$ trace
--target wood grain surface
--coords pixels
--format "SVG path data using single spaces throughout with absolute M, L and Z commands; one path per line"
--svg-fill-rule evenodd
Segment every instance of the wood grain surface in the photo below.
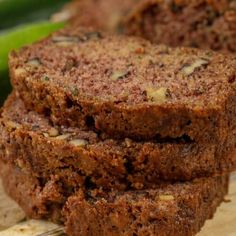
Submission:
M 23 211 L 19 208 L 17 204 L 8 197 L 6 195 L 0 182 L 0 236 L 58 236 L 65 235 L 62 227 L 51 223 L 42 221 L 30 220 L 26 221 Z M 221 204 L 212 220 L 208 220 L 202 230 L 197 236 L 236 236 L 236 173 L 232 173 L 231 178 L 230 187 L 228 196 L 225 197 L 226 201 Z
M 202 230 L 197 236 L 236 236 L 236 173 L 231 174 L 231 180 L 230 184 L 229 193 L 225 198 L 228 202 L 223 202 L 219 208 L 218 207 L 217 211 L 212 220 L 208 220 Z

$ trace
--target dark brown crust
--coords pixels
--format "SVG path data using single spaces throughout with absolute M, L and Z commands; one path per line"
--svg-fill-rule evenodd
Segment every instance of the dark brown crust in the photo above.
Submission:
M 152 189 L 140 191 L 114 192 L 105 193 L 99 190 L 87 190 L 84 194 L 81 189 L 76 195 L 71 197 L 67 202 L 63 212 L 63 218 L 61 215 L 62 208 L 65 203 L 68 196 L 65 190 L 61 185 L 56 176 L 52 177 L 51 181 L 44 183 L 40 183 L 38 179 L 24 173 L 16 167 L 0 161 L 1 175 L 4 187 L 6 191 L 23 209 L 29 218 L 40 219 L 48 219 L 58 223 L 66 219 L 67 234 L 71 236 L 76 235 L 90 236 L 99 235 L 99 236 L 118 235 L 123 232 L 129 235 L 138 231 L 139 235 L 144 235 L 145 232 L 154 233 L 159 232 L 158 236 L 169 235 L 177 230 L 181 236 L 193 235 L 198 232 L 203 225 L 205 220 L 212 217 L 217 207 L 222 201 L 228 190 L 228 177 L 207 178 L 198 180 L 191 182 L 171 184 L 162 184 Z
M 67 202 L 63 212 L 66 222 L 66 232 L 71 236 L 76 236 L 80 235 L 87 236 L 108 236 L 125 235 L 129 236 L 138 235 L 150 235 L 165 236 L 169 235 L 182 236 L 194 236 L 201 228 L 207 219 L 212 218 L 217 207 L 222 201 L 224 196 L 227 192 L 227 179 L 220 177 L 216 180 L 211 179 L 204 181 L 199 180 L 190 184 L 187 183 L 163 186 L 157 189 L 132 192 L 129 191 L 122 194 L 109 194 L 108 196 L 96 197 L 89 197 L 80 192 L 75 196 L 71 197 Z
M 185 46 L 196 47 L 206 49 L 212 49 L 218 51 L 236 53 L 236 16 L 235 12 L 236 8 L 236 0 L 231 1 L 225 0 L 221 1 L 215 0 L 192 0 L 188 1 L 182 0 L 161 1 L 151 0 L 142 0 L 134 10 L 127 17 L 125 26 L 127 35 L 128 34 L 141 36 L 155 43 L 163 43 L 172 46 Z
M 229 135 L 228 142 L 215 145 L 201 145 L 181 140 L 177 142 L 171 142 L 167 140 L 160 143 L 158 141 L 148 142 L 136 142 L 129 139 L 123 140 L 115 140 L 100 136 L 91 131 L 83 131 L 75 128 L 55 127 L 62 134 L 71 134 L 71 137 L 63 140 L 58 140 L 57 137 L 51 137 L 45 136 L 53 128 L 48 119 L 34 112 L 27 112 L 22 101 L 18 99 L 12 94 L 6 102 L 4 107 L 0 124 L 0 132 L 1 136 L 0 143 L 1 147 L 0 152 L 6 161 L 10 162 L 22 169 L 25 173 L 29 173 L 33 172 L 36 177 L 42 177 L 46 179 L 50 179 L 51 174 L 58 176 L 63 184 L 69 189 L 74 189 L 88 185 L 92 185 L 106 189 L 116 189 L 123 190 L 131 188 L 136 189 L 142 189 L 151 185 L 151 184 L 166 180 L 190 180 L 197 177 L 201 177 L 210 176 L 233 170 L 236 166 L 236 155 L 234 151 L 235 138 L 233 133 Z M 72 145 L 69 140 L 82 139 L 88 142 L 85 146 L 79 147 Z
M 234 57 L 191 49 L 183 48 L 173 49 L 162 46 L 153 45 L 141 39 L 122 36 L 108 36 L 82 29 L 69 29 L 56 33 L 51 37 L 10 55 L 10 69 L 12 84 L 29 109 L 48 114 L 55 124 L 92 128 L 106 132 L 112 137 L 130 137 L 134 139 L 149 139 L 157 136 L 174 138 L 185 136 L 202 143 L 215 143 L 226 139 L 227 134 L 235 125 L 236 107 L 236 86 L 235 75 L 236 61 Z M 199 60 L 199 58 L 208 58 L 209 62 L 208 66 L 201 66 L 188 76 L 184 75 L 182 69 Z M 147 91 L 150 86 L 155 89 L 166 88 L 166 93 L 157 96 L 165 97 L 164 103 L 154 102 Z M 55 45 L 55 40 L 62 35 L 83 41 L 78 43 L 64 42 Z M 111 80 L 117 70 L 123 70 L 129 68 L 125 79 Z M 41 62 L 39 66 L 28 65 L 27 61 L 34 58 L 40 58 Z M 24 70 L 19 72 L 19 68 Z

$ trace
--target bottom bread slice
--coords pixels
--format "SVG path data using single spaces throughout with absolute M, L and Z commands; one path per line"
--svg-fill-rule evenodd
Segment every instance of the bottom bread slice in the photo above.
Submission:
M 147 190 L 137 190 L 118 192 L 105 192 L 98 189 L 81 189 L 70 196 L 65 192 L 62 184 L 58 181 L 56 176 L 52 176 L 50 181 L 46 182 L 42 179 L 37 178 L 32 175 L 26 174 L 20 169 L 8 163 L 0 162 L 1 175 L 4 187 L 6 191 L 22 208 L 29 218 L 40 219 L 46 219 L 56 222 L 65 222 L 67 235 L 75 236 L 97 235 L 101 236 L 120 235 L 154 235 L 163 236 L 168 235 L 183 236 L 194 235 L 200 230 L 206 220 L 212 217 L 217 207 L 222 201 L 228 190 L 228 176 L 222 176 L 211 178 L 203 178 L 195 180 L 191 182 L 175 183 L 170 184 L 164 183 Z
M 104 195 L 96 192 L 91 194 L 79 191 L 76 196 L 70 197 L 63 210 L 63 214 L 66 220 L 65 224 L 68 235 L 75 236 L 79 235 L 88 236 L 116 236 L 120 235 L 133 236 L 155 235 L 160 236 L 187 236 L 194 235 L 199 232 L 206 220 L 212 218 L 217 207 L 222 201 L 224 196 L 227 192 L 228 181 L 226 176 L 216 178 L 200 179 L 192 182 L 169 184 L 165 184 L 154 189 L 148 190 L 127 191 L 122 193 L 112 193 Z

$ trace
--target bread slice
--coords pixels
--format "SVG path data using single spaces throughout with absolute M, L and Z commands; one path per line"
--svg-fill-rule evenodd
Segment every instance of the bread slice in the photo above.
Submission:
M 184 48 L 173 49 L 165 46 L 153 45 L 147 41 L 137 38 L 122 36 L 109 36 L 88 29 L 74 28 L 67 28 L 50 36 L 49 38 L 22 49 L 18 52 L 11 53 L 9 62 L 12 84 L 26 104 L 27 108 L 46 114 L 56 124 L 87 128 L 106 132 L 112 137 L 118 137 L 123 138 L 128 137 L 138 140 L 156 138 L 185 138 L 203 143 L 213 143 L 225 141 L 228 134 L 235 126 L 236 106 L 236 82 L 235 78 L 236 66 L 236 57 L 217 54 L 213 52 Z
M 60 21 L 65 19 L 70 21 L 68 22 L 76 26 L 93 27 L 94 28 L 107 31 L 120 33 L 123 29 L 123 22 L 125 18 L 128 14 L 139 1 L 140 0 L 125 0 L 127 1 L 119 0 L 80 0 L 78 1 L 73 1 L 65 5 L 65 6 L 60 12 L 55 14 L 52 19 L 55 21 Z
M 25 174 L 19 168 L 7 163 L 0 161 L 0 171 L 4 187 L 6 191 L 22 208 L 29 218 L 38 219 L 47 219 L 57 223 L 66 221 L 67 234 L 70 236 L 75 235 L 91 236 L 94 235 L 104 236 L 125 234 L 126 235 L 142 235 L 146 234 L 165 235 L 174 235 L 178 236 L 193 235 L 198 232 L 206 220 L 212 217 L 217 207 L 222 201 L 228 189 L 228 177 L 224 176 L 213 178 L 203 178 L 192 182 L 169 184 L 161 184 L 147 190 L 136 190 L 124 192 L 104 192 L 97 189 L 80 190 L 75 196 L 72 192 L 71 196 L 67 202 L 68 196 L 61 182 L 54 175 L 49 182 L 42 179 L 33 177 L 33 174 Z M 64 205 L 63 216 L 61 211 Z
M 127 17 L 125 25 L 126 33 L 133 35 L 141 36 L 156 43 L 163 43 L 172 46 L 184 46 L 197 47 L 207 49 L 212 49 L 218 51 L 236 53 L 236 12 L 236 0 L 230 1 L 225 0 L 221 1 L 213 0 L 214 1 L 202 0 L 179 1 L 177 0 L 164 1 L 146 0 L 142 0 Z
M 99 196 L 99 193 L 86 193 L 80 192 L 75 196 L 71 197 L 67 202 L 63 212 L 66 222 L 66 232 L 71 236 L 83 235 L 86 236 L 94 236 L 125 235 L 129 236 L 134 235 L 150 235 L 165 236 L 169 235 L 182 236 L 186 236 L 195 235 L 201 228 L 204 224 L 206 220 L 212 217 L 217 207 L 222 200 L 227 191 L 227 181 L 223 176 L 216 179 L 203 179 L 188 183 L 180 183 L 169 185 L 163 185 L 154 189 L 138 191 L 129 191 L 115 194 L 113 193 Z
M 42 177 L 46 179 L 50 179 L 51 174 L 57 175 L 66 188 L 71 189 L 91 185 L 99 188 L 124 190 L 129 188 L 140 189 L 146 188 L 154 183 L 166 180 L 190 180 L 197 177 L 202 177 L 215 175 L 234 170 L 236 166 L 236 155 L 234 150 L 235 138 L 230 137 L 227 143 L 212 145 L 200 145 L 196 143 L 187 142 L 180 140 L 174 143 L 167 140 L 159 142 L 155 140 L 148 142 L 136 142 L 130 139 L 122 140 L 111 139 L 91 131 L 83 131 L 82 129 L 68 128 L 61 126 L 53 126 L 47 118 L 32 111 L 27 111 L 23 102 L 12 94 L 8 99 L 4 106 L 0 122 L 0 144 L 2 148 L 0 150 L 5 161 L 10 162 L 16 165 L 26 173 L 33 172 L 36 177 Z

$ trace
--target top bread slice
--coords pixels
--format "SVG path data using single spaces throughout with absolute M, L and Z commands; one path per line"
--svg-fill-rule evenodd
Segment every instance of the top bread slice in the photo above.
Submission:
M 236 0 L 224 0 L 220 1 L 216 0 L 191 0 L 185 1 L 174 0 L 166 1 L 146 0 L 142 0 L 127 17 L 125 24 L 126 33 L 133 35 L 138 35 L 148 39 L 156 43 L 164 43 L 171 46 L 186 46 L 211 49 L 219 51 L 236 53 Z
M 202 178 L 187 182 L 165 183 L 155 185 L 148 189 L 142 190 L 114 191 L 103 191 L 100 189 L 89 188 L 85 190 L 80 188 L 74 193 L 67 194 L 63 184 L 58 180 L 57 176 L 52 176 L 51 180 L 47 181 L 41 178 L 37 178 L 29 173 L 27 174 L 17 167 L 4 162 L 0 159 L 1 168 L 0 173 L 5 191 L 15 200 L 24 211 L 28 217 L 35 219 L 46 219 L 58 223 L 65 222 L 67 236 L 76 235 L 100 236 L 121 235 L 147 235 L 168 236 L 172 235 L 179 236 L 192 236 L 199 231 L 207 219 L 212 217 L 217 207 L 222 201 L 228 190 L 228 175 L 211 178 Z
M 236 57 L 229 55 L 218 54 L 211 51 L 205 51 L 188 48 L 171 48 L 161 45 L 154 45 L 145 40 L 136 37 L 118 36 L 109 35 L 82 28 L 67 28 L 53 34 L 48 38 L 10 54 L 9 64 L 12 83 L 19 96 L 23 99 L 27 107 L 49 116 L 54 124 L 84 127 L 98 130 L 119 138 L 129 137 L 134 139 L 167 138 L 175 139 L 180 137 L 199 142 L 212 143 L 224 141 L 236 123 Z

